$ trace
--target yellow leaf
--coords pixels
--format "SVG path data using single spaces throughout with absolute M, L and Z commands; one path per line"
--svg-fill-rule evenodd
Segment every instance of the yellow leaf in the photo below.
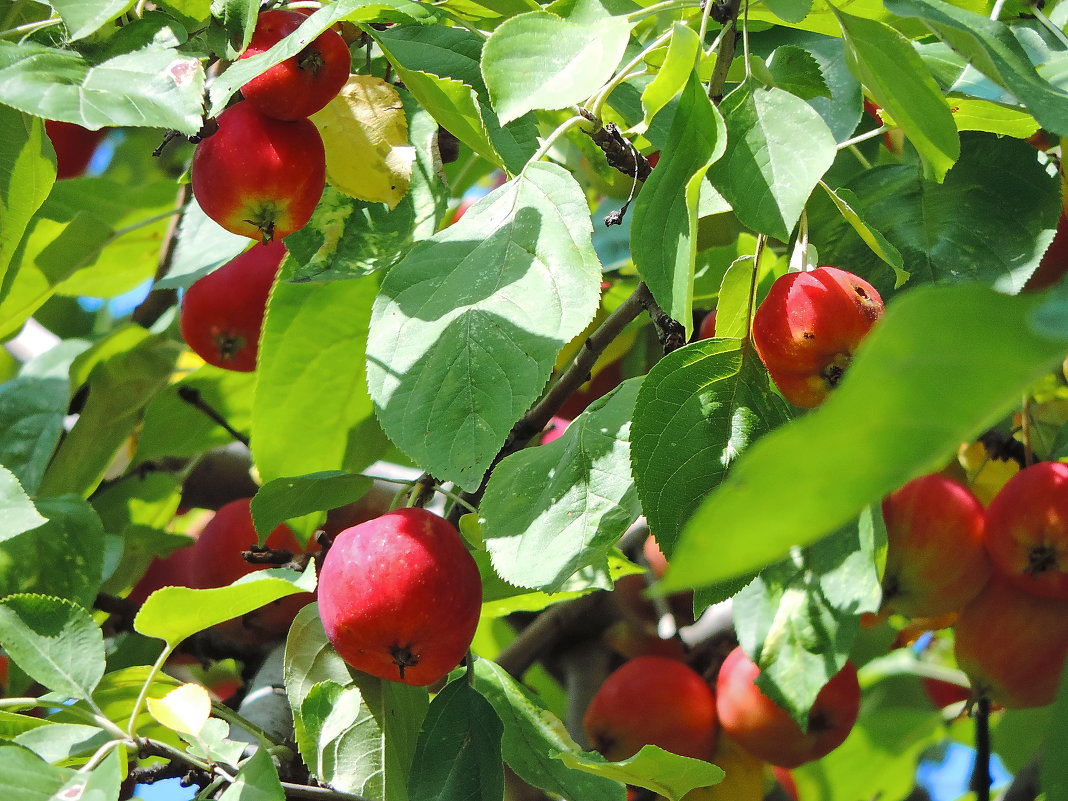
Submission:
M 340 192 L 361 200 L 386 203 L 392 210 L 408 191 L 416 151 L 408 142 L 407 122 L 401 99 L 392 85 L 377 77 L 362 75 L 352 75 L 337 97 L 310 118 L 319 130 L 325 144 L 327 180 Z
M 150 714 L 161 724 L 179 733 L 197 736 L 210 716 L 211 708 L 211 699 L 206 689 L 198 684 L 188 683 L 176 688 L 160 699 L 147 698 L 147 704 Z

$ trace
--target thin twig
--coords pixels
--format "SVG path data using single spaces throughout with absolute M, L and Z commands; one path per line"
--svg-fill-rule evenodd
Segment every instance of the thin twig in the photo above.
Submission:
M 992 779 L 990 771 L 991 749 L 989 721 L 991 700 L 984 694 L 978 698 L 975 711 L 976 737 L 976 756 L 970 783 L 970 789 L 976 793 L 976 801 L 990 801 Z
M 250 438 L 236 429 L 216 410 L 203 399 L 200 391 L 193 387 L 187 385 L 178 387 L 177 394 L 181 399 L 203 413 L 230 434 L 234 439 L 247 447 L 250 447 Z
M 150 328 L 177 300 L 177 291 L 173 289 L 152 289 L 146 297 L 133 311 L 131 317 L 133 322 L 145 328 Z M 170 270 L 177 244 L 177 239 L 181 218 L 181 213 L 172 218 L 167 230 L 154 278 L 154 283 L 164 277 Z M 179 189 L 176 206 L 183 210 L 191 196 L 191 184 L 182 184 Z

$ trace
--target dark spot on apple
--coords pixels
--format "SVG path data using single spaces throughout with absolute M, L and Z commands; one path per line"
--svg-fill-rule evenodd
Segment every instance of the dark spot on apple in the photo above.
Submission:
M 1048 545 L 1042 545 L 1034 548 L 1028 553 L 1028 565 L 1026 571 L 1027 575 L 1037 575 L 1058 567 L 1057 551 Z
M 400 679 L 403 680 L 406 668 L 416 666 L 419 662 L 420 657 L 419 654 L 412 653 L 410 645 L 406 646 L 402 646 L 395 644 L 390 648 L 391 652 L 392 660 L 398 667 Z
M 834 728 L 834 723 L 824 711 L 819 711 L 813 710 L 809 716 L 809 721 L 808 729 L 810 733 L 820 733 L 828 731 Z

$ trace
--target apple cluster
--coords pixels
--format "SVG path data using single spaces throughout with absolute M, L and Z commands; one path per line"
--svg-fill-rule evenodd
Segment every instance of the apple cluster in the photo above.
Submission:
M 1022 469 L 1005 484 L 986 508 L 966 487 L 942 475 L 929 475 L 910 482 L 883 501 L 888 543 L 883 589 L 885 609 L 916 618 L 952 616 L 957 664 L 970 678 L 975 696 L 985 696 L 1007 708 L 1043 707 L 1054 700 L 1068 645 L 1068 463 L 1041 462 Z
M 811 408 L 820 404 L 841 379 L 857 348 L 884 311 L 883 301 L 873 286 L 853 273 L 834 267 L 825 266 L 809 271 L 788 273 L 778 278 L 754 314 L 752 330 L 754 346 L 776 386 L 787 400 L 798 407 Z
M 294 56 L 275 65 L 241 87 L 243 100 L 225 110 L 217 119 L 218 130 L 199 143 L 193 156 L 191 182 L 193 194 L 206 215 L 231 232 L 259 240 L 252 248 L 195 283 L 187 290 L 181 309 L 181 331 L 188 345 L 209 364 L 239 372 L 255 369 L 258 342 L 270 290 L 286 252 L 281 239 L 307 224 L 325 188 L 325 149 L 317 128 L 308 118 L 338 95 L 350 73 L 350 55 L 346 42 L 335 30 L 326 30 Z M 298 28 L 307 17 L 303 12 L 278 10 L 262 12 L 242 60 L 266 52 Z

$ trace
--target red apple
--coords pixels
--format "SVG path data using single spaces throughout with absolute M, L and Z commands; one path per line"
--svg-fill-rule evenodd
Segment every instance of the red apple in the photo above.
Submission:
M 717 314 L 716 310 L 712 310 L 703 317 L 698 330 L 697 340 L 702 340 L 716 337 L 716 320 Z
M 966 487 L 940 474 L 931 474 L 910 482 L 886 498 L 882 505 L 887 534 L 886 565 L 882 584 L 884 607 L 911 617 L 931 617 L 957 611 L 980 592 L 989 577 L 991 570 L 983 539 L 984 511 L 981 503 Z
M 421 508 L 399 509 L 342 531 L 334 540 L 324 560 L 319 579 L 319 612 L 327 635 L 341 657 L 354 668 L 382 678 L 420 686 L 440 680 L 463 659 L 474 635 L 481 612 L 482 587 L 478 569 L 454 525 Z
M 753 316 L 753 341 L 759 355 L 779 390 L 794 405 L 810 409 L 819 404 L 838 383 L 860 343 L 883 312 L 884 305 L 877 291 L 869 283 L 847 271 L 832 267 L 821 267 L 811 271 L 789 273 L 778 278 Z
M 773 766 L 771 769 L 774 777 L 792 801 L 799 801 L 799 797 L 796 782 L 789 771 L 779 766 Z
M 1025 283 L 1024 291 L 1037 291 L 1046 289 L 1058 283 L 1068 270 L 1068 217 L 1062 209 L 1055 235 L 1051 243 L 1045 252 L 1038 267 Z
M 1008 708 L 1025 708 L 1043 706 L 1053 702 L 1068 649 L 1068 602 L 1035 596 L 1019 589 L 996 574 L 981 594 L 963 609 L 955 625 L 955 652 L 958 665 L 970 678 L 975 689 Z
M 180 329 L 187 344 L 206 362 L 225 369 L 247 372 L 254 370 L 257 362 L 257 348 L 270 291 L 286 251 L 280 240 L 265 244 L 257 244 L 213 272 L 197 280 L 184 294 L 180 316 Z
M 607 677 L 591 701 L 584 715 L 583 724 L 589 740 L 599 752 L 611 761 L 626 760 L 648 743 L 679 755 L 708 760 L 715 748 L 718 731 L 715 694 L 701 676 L 680 661 L 660 656 L 642 656 L 629 661 Z
M 855 667 L 849 661 L 820 691 L 809 714 L 807 731 L 803 732 L 789 713 L 761 691 L 755 682 L 761 671 L 739 646 L 731 652 L 720 669 L 716 690 L 718 715 L 723 729 L 750 753 L 774 765 L 787 768 L 793 768 L 826 755 L 845 740 L 856 721 L 859 710 L 860 690 Z
M 1068 599 L 1068 464 L 1057 462 L 1042 462 L 1023 469 L 1009 480 L 991 502 L 986 513 L 986 544 L 995 569 L 1022 590 L 1048 598 Z
M 127 596 L 127 600 L 139 606 L 143 604 L 150 594 L 166 586 L 190 586 L 190 569 L 194 547 L 181 547 L 166 557 L 153 559 L 146 571 Z
M 189 558 L 189 572 L 190 586 L 203 589 L 228 586 L 241 577 L 256 570 L 264 569 L 268 565 L 255 565 L 242 558 L 242 552 L 249 550 L 258 543 L 258 536 L 251 517 L 250 498 L 236 500 L 222 506 L 205 526 L 192 549 Z M 218 628 L 226 637 L 243 642 L 254 642 L 275 639 L 284 634 L 298 611 L 314 599 L 311 593 L 298 593 L 280 599 L 241 618 L 223 624 Z M 266 547 L 277 550 L 289 550 L 295 555 L 304 552 L 291 529 L 282 523 L 272 531 L 266 541 Z
M 218 116 L 218 131 L 199 143 L 193 156 L 191 182 L 194 195 L 206 215 L 231 232 L 267 242 L 286 236 L 303 227 L 309 220 L 325 188 L 325 150 L 317 128 L 309 120 L 281 121 L 260 114 L 247 101 L 232 106 Z
M 260 113 L 279 120 L 295 120 L 307 117 L 322 109 L 338 94 L 348 79 L 351 63 L 350 53 L 345 42 L 337 32 L 327 29 L 297 54 L 275 65 L 243 86 L 241 92 L 246 101 L 254 106 Z M 265 52 L 298 28 L 306 18 L 304 14 L 293 11 L 275 10 L 261 13 L 249 44 L 240 58 L 244 59 Z
M 921 683 L 925 693 L 934 706 L 939 709 L 955 704 L 970 700 L 972 694 L 970 689 L 948 681 L 923 676 Z
M 46 131 L 56 152 L 57 160 L 57 180 L 81 176 L 85 172 L 98 145 L 107 135 L 107 129 L 91 131 L 77 124 L 53 120 L 45 120 Z

